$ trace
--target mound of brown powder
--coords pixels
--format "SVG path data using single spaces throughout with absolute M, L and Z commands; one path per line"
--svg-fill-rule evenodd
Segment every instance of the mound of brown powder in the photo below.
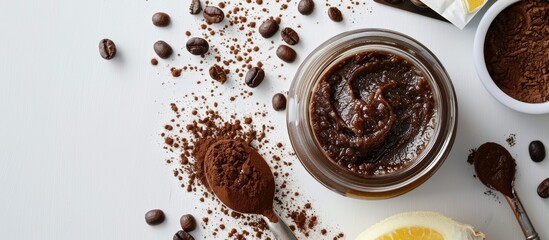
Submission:
M 248 144 L 239 140 L 228 140 L 219 140 L 209 147 L 206 156 L 204 164 L 205 174 L 210 188 L 223 203 L 230 208 L 239 212 L 246 213 L 262 214 L 266 216 L 273 222 L 279 221 L 273 211 L 273 201 L 275 190 L 275 186 L 274 179 L 269 167 L 259 153 Z
M 195 202 L 187 202 L 203 210 L 206 217 L 202 217 L 201 227 L 206 231 L 202 231 L 204 238 L 239 239 L 272 239 L 265 222 L 259 217 L 255 215 L 240 214 L 225 207 L 211 192 L 207 183 L 204 166 L 205 158 L 209 147 L 220 140 L 237 139 L 244 145 L 259 150 L 272 171 L 276 185 L 274 199 L 274 207 L 281 215 L 294 231 L 298 239 L 322 236 L 321 239 L 341 238 L 342 234 L 330 227 L 323 226 L 315 211 L 310 204 L 302 204 L 309 201 L 298 192 L 298 188 L 292 180 L 293 162 L 297 161 L 294 153 L 280 142 L 270 141 L 268 134 L 274 130 L 273 124 L 268 121 L 268 105 L 259 105 L 257 112 L 240 116 L 236 113 L 230 114 L 227 108 L 220 107 L 208 97 L 191 94 L 183 98 L 184 104 L 173 103 L 169 105 L 173 117 L 164 125 L 162 135 L 164 147 L 169 157 L 165 162 L 174 167 L 173 174 L 181 183 L 181 187 L 198 198 Z M 294 220 L 291 216 L 301 212 L 304 217 Z M 220 110 L 227 114 L 228 118 L 223 118 L 220 114 Z M 180 106 L 197 106 L 189 109 Z M 304 218 L 304 224 L 299 223 Z M 224 223 L 219 225 L 215 223 Z
M 482 183 L 488 187 L 496 190 L 509 197 L 513 197 L 513 186 L 516 170 L 516 165 L 515 161 L 507 150 L 502 146 L 496 143 L 488 142 L 481 145 L 474 154 L 473 159 L 475 171 Z
M 492 23 L 487 32 L 485 43 L 485 59 L 488 71 L 497 86 L 508 95 L 522 102 L 535 103 L 549 102 L 549 4 L 544 0 L 524 0 L 512 5 L 500 13 Z

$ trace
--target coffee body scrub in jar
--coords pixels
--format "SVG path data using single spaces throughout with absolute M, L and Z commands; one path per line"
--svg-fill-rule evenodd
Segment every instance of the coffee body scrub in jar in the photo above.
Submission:
M 302 163 L 312 176 L 329 189 L 347 196 L 378 199 L 397 196 L 413 189 L 429 178 L 440 166 L 448 154 L 455 137 L 457 108 L 455 94 L 450 79 L 439 61 L 424 46 L 407 36 L 384 29 L 363 29 L 340 34 L 318 47 L 304 62 L 296 74 L 289 93 L 287 122 L 292 145 Z
M 322 76 L 313 91 L 310 107 L 311 123 L 315 137 L 329 159 L 351 173 L 361 176 L 385 175 L 400 170 L 417 159 L 417 154 L 422 152 L 430 140 L 436 121 L 434 117 L 434 102 L 431 87 L 424 73 L 410 62 L 396 54 L 386 51 L 375 50 L 356 53 L 336 63 Z

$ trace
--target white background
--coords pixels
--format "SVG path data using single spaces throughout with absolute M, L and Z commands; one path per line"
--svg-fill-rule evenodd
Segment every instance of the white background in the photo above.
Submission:
M 181 66 L 189 62 L 198 64 L 197 58 L 183 50 L 186 39 L 183 31 L 190 30 L 198 33 L 200 18 L 187 14 L 189 0 L 158 0 L 78 1 L 60 0 L 38 1 L 9 1 L 3 0 L 0 11 L 0 239 L 170 239 L 179 226 L 178 219 L 181 214 L 191 213 L 200 218 L 205 212 L 193 196 L 183 191 L 165 163 L 166 154 L 162 149 L 162 140 L 158 135 L 170 116 L 168 104 L 194 89 L 213 86 L 209 84 L 196 85 L 193 81 L 185 82 L 185 76 L 174 80 L 168 73 L 168 64 Z M 297 29 L 303 41 L 296 48 L 299 55 L 298 62 L 320 43 L 343 31 L 366 27 L 386 28 L 402 32 L 416 38 L 434 52 L 450 74 L 458 97 L 459 115 L 457 138 L 450 155 L 440 170 L 427 182 L 412 192 L 390 200 L 372 201 L 345 198 L 326 189 L 309 176 L 297 160 L 293 175 L 302 195 L 313 201 L 322 224 L 342 230 L 350 240 L 367 227 L 384 218 L 403 211 L 424 210 L 437 211 L 455 219 L 475 226 L 493 239 L 507 240 L 524 239 L 512 212 L 501 196 L 499 201 L 482 193 L 487 189 L 473 176 L 473 168 L 466 163 L 468 150 L 490 140 L 504 144 L 517 159 L 518 170 L 515 186 L 542 239 L 549 238 L 548 217 L 549 199 L 540 199 L 535 192 L 539 182 L 549 176 L 549 160 L 536 164 L 528 158 L 527 147 L 530 140 L 539 139 L 549 145 L 549 116 L 525 115 L 506 108 L 490 96 L 477 78 L 472 59 L 474 33 L 483 11 L 462 31 L 446 23 L 407 13 L 368 1 L 356 9 L 356 14 L 344 9 L 345 23 L 333 23 L 326 17 L 324 1 L 316 0 L 317 6 L 314 15 L 306 17 L 296 14 L 294 0 L 283 14 L 297 17 L 284 23 Z M 286 91 L 299 63 L 294 63 L 268 74 L 281 74 L 288 79 L 264 84 L 255 90 L 254 101 L 269 103 L 273 92 Z M 180 57 L 165 61 L 154 67 L 148 62 L 154 55 L 152 45 L 158 38 L 170 42 Z M 100 58 L 97 47 L 99 40 L 106 37 L 114 39 L 119 51 L 115 60 L 107 61 Z M 152 228 L 144 223 L 144 213 L 151 208 L 161 208 L 168 214 L 167 223 Z M 164 11 L 172 15 L 172 25 L 166 29 L 155 28 L 149 20 L 155 11 Z M 288 144 L 284 113 L 270 112 L 278 131 L 273 138 L 281 138 Z M 509 149 L 504 140 L 511 133 L 516 133 L 517 144 Z M 266 66 L 280 63 L 277 58 L 266 61 Z M 200 240 L 203 230 L 192 232 Z M 226 103 L 232 111 L 237 109 L 234 103 Z M 196 79 L 205 78 L 197 74 L 191 76 Z M 273 48 L 264 54 L 275 54 Z

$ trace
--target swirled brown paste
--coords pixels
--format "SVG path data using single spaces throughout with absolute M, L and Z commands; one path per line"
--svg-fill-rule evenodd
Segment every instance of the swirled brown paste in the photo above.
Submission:
M 401 169 L 415 159 L 429 142 L 434 124 L 434 101 L 431 87 L 424 73 L 417 67 L 402 57 L 383 51 L 366 51 L 349 57 L 333 65 L 319 80 L 314 90 L 310 105 L 310 118 L 315 137 L 329 159 L 345 169 L 361 176 L 383 175 Z

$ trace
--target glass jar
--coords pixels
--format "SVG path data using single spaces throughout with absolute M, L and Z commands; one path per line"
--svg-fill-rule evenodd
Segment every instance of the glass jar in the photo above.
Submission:
M 288 95 L 287 124 L 290 139 L 293 147 L 299 159 L 308 172 L 319 182 L 333 191 L 346 196 L 359 198 L 376 199 L 391 198 L 407 192 L 422 184 L 439 168 L 449 154 L 455 138 L 457 123 L 457 101 L 451 80 L 439 60 L 424 46 L 410 37 L 397 32 L 381 29 L 360 29 L 340 34 L 330 39 L 315 49 L 304 61 L 298 70 L 292 83 Z M 315 137 L 311 124 L 309 111 L 312 95 L 318 81 L 332 65 L 350 56 L 361 52 L 375 50 L 388 52 L 399 56 L 409 61 L 424 73 L 431 86 L 435 105 L 434 119 L 436 123 L 432 137 L 428 144 L 412 163 L 397 171 L 379 176 L 358 176 L 339 166 L 326 155 Z

